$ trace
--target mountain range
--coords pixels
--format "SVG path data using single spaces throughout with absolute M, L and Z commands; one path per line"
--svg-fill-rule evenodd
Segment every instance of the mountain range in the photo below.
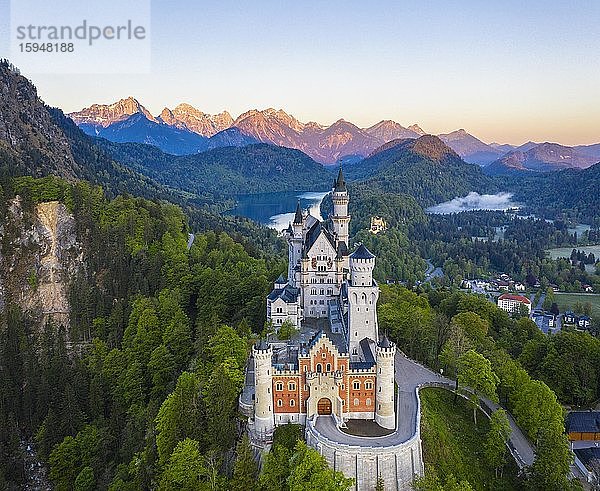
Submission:
M 415 139 L 427 133 L 416 124 L 406 127 L 392 120 L 384 120 L 366 128 L 361 128 L 351 122 L 341 119 L 328 126 L 313 122 L 303 123 L 281 109 L 250 110 L 234 118 L 226 111 L 212 115 L 201 111 L 188 104 L 179 104 L 173 109 L 165 108 L 156 118 L 132 96 L 109 105 L 96 104 L 69 115 L 84 132 L 116 142 L 137 142 L 156 146 L 165 152 L 177 155 L 187 155 L 227 146 L 244 146 L 259 143 L 266 143 L 300 150 L 316 161 L 326 165 L 338 162 L 355 163 L 370 155 L 382 145 L 395 140 L 408 138 Z M 528 142 L 518 147 L 510 144 L 486 143 L 462 129 L 437 136 L 456 152 L 464 161 L 485 167 L 493 163 L 488 172 L 495 174 L 522 172 L 543 172 L 567 168 L 584 168 L 600 160 L 600 144 L 572 147 L 557 144 Z M 541 146 L 531 157 L 524 154 L 537 146 Z
M 548 172 L 567 169 L 583 169 L 591 166 L 600 160 L 600 155 L 593 151 L 586 153 L 579 148 L 568 147 L 553 143 L 546 142 L 539 144 L 526 144 L 508 153 L 485 168 L 486 172 L 493 175 L 502 174 L 509 174 L 529 172 Z

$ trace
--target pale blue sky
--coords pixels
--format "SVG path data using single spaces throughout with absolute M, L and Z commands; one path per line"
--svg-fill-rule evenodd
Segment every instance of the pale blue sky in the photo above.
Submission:
M 490 1 L 344 1 L 330 0 L 276 1 L 152 1 L 152 66 L 150 75 L 32 75 L 43 99 L 69 112 L 94 103 L 109 103 L 132 94 L 153 113 L 185 101 L 207 112 L 230 111 L 234 117 L 251 108 L 280 107 L 303 121 L 313 120 L 327 124 L 342 117 L 365 127 L 383 119 L 393 119 L 405 125 L 417 122 L 428 132 L 437 133 L 464 128 L 487 142 L 558 141 L 569 145 L 600 142 L 600 1 L 518 0 Z M 6 40 L 2 40 L 0 56 L 5 56 Z M 7 0 L 0 0 L 0 7 L 7 8 Z

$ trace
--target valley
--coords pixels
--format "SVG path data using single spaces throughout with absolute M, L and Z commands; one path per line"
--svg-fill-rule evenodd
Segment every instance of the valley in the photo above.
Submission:
M 154 116 L 132 97 L 108 106 L 97 105 L 70 117 L 42 102 L 32 84 L 5 61 L 0 66 L 0 200 L 3 224 L 0 230 L 0 373 L 9 375 L 0 378 L 0 484 L 22 485 L 21 465 L 31 460 L 20 441 L 35 441 L 36 457 L 48 467 L 48 477 L 58 490 L 82 486 L 111 490 L 202 488 L 272 491 L 274 483 L 291 482 L 305 465 L 316 465 L 326 482 L 342 480 L 318 452 L 294 438 L 266 453 L 261 474 L 254 460 L 238 398 L 247 378 L 248 354 L 262 341 L 279 335 L 265 310 L 265 300 L 286 270 L 289 245 L 278 233 L 296 218 L 296 206 L 324 221 L 323 236 L 327 239 L 329 221 L 347 219 L 336 215 L 332 187 L 347 193 L 350 220 L 346 248 L 362 246 L 360 259 L 377 257 L 368 285 L 381 293 L 376 314 L 390 341 L 414 360 L 460 381 L 463 392 L 480 381 L 474 374 L 488 373 L 486 391 L 511 413 L 539 451 L 528 475 L 519 477 L 502 452 L 482 451 L 473 443 L 489 436 L 489 424 L 471 425 L 469 401 L 451 411 L 451 394 L 432 389 L 424 395 L 422 419 L 427 470 L 436 468 L 440 482 L 451 483 L 454 478 L 482 487 L 568 489 L 569 449 L 564 437 L 563 405 L 590 405 L 597 401 L 600 359 L 597 246 L 600 242 L 599 165 L 570 152 L 575 166 L 553 165 L 536 143 L 527 150 L 488 145 L 462 130 L 437 136 L 387 120 L 364 129 L 342 119 L 329 126 L 301 122 L 281 110 L 249 111 L 234 119 L 227 111 L 212 115 L 182 104 Z M 517 286 L 534 299 L 539 292 L 554 299 L 561 314 L 569 307 L 582 317 L 590 310 L 589 326 L 545 335 L 528 316 L 504 311 L 486 297 L 462 291 L 463 281 L 479 279 L 517 293 Z M 517 150 L 527 155 L 519 175 L 488 172 L 484 162 Z M 517 207 L 531 216 L 516 217 L 510 210 Z M 338 167 L 340 158 L 354 161 Z

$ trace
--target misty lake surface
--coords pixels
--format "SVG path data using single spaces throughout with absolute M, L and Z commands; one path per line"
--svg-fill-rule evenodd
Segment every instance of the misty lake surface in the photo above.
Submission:
M 328 192 L 278 192 L 276 193 L 266 193 L 247 195 L 240 195 L 236 197 L 238 204 L 234 209 L 228 212 L 228 214 L 246 217 L 279 231 L 287 228 L 289 223 L 293 221 L 298 199 L 303 210 L 309 209 L 311 215 L 319 219 L 322 219 L 320 212 L 320 204 Z

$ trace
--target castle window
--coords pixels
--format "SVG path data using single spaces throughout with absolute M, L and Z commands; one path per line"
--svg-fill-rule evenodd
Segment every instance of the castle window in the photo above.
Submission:
M 277 407 L 282 407 L 283 405 L 283 401 L 280 399 L 278 399 L 277 402 Z
M 319 303 L 320 305 L 324 305 L 324 300 L 320 300 Z
M 366 381 L 365 382 L 365 389 L 369 389 L 369 390 L 373 388 L 373 386 L 372 381 L 368 380 Z
M 326 354 L 325 352 L 322 352 L 322 355 L 321 355 L 323 359 L 325 359 L 327 355 Z
M 280 382 L 280 381 L 276 383 L 276 390 L 278 391 L 282 391 L 283 389 L 283 382 Z
M 324 289 L 320 289 L 320 295 L 324 295 L 325 291 Z
M 344 390 L 345 389 L 345 385 L 343 383 L 341 386 L 341 390 Z
M 366 404 L 367 406 L 371 406 L 372 402 L 370 398 L 367 398 L 366 400 Z
M 292 398 L 289 402 L 290 407 L 294 407 L 295 405 L 295 400 L 293 399 Z
M 331 371 L 331 364 L 328 363 L 326 366 L 326 371 L 329 372 Z
M 322 365 L 319 363 L 318 362 L 316 369 L 317 367 L 317 373 L 322 373 Z
M 355 390 L 359 390 L 360 388 L 360 381 L 358 380 L 354 380 L 353 383 L 353 389 Z
M 327 290 L 327 294 L 329 295 L 333 295 L 333 288 L 332 290 L 331 288 Z
M 311 295 L 315 295 L 317 294 L 317 290 L 314 288 L 312 289 L 311 290 Z
M 355 398 L 353 402 L 354 402 L 354 406 L 358 406 L 359 404 L 359 399 L 357 398 Z
M 295 382 L 288 382 L 288 390 L 290 391 L 294 391 L 296 390 L 296 386 Z
M 353 350 L 353 355 L 358 355 L 358 351 L 356 347 L 354 347 Z

